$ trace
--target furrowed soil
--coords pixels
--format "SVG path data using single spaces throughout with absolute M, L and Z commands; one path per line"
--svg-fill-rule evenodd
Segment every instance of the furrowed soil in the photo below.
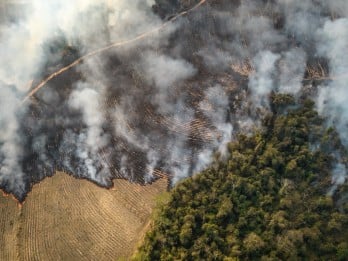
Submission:
M 131 183 L 125 180 L 114 180 L 114 188 L 109 190 L 97 186 L 89 181 L 76 179 L 63 173 L 59 173 L 35 185 L 21 207 L 11 196 L 0 195 L 0 261 L 27 260 L 106 260 L 130 259 L 149 225 L 151 213 L 155 205 L 155 197 L 167 189 L 167 180 L 163 178 L 149 185 L 144 186 Z

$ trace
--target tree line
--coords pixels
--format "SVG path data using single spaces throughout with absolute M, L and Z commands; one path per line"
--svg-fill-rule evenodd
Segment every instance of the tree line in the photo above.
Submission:
M 262 127 L 252 135 L 239 135 L 236 140 L 228 144 L 229 155 L 227 159 L 216 159 L 210 167 L 198 174 L 182 181 L 170 191 L 167 202 L 160 206 L 154 218 L 152 230 L 148 234 L 134 259 L 139 260 L 313 260 L 348 260 L 348 203 L 343 200 L 348 191 L 347 183 L 338 187 L 333 195 L 326 194 L 331 186 L 331 173 L 337 159 L 334 155 L 338 153 L 345 159 L 346 152 L 333 127 L 327 128 L 315 110 L 313 101 L 306 99 L 297 101 L 290 95 L 273 94 L 271 98 L 271 112 L 262 120 Z

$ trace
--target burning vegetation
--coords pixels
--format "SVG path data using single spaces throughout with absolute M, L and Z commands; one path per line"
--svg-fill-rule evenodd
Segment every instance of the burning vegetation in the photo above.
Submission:
M 347 260 L 347 198 L 348 94 L 347 90 L 348 68 L 348 2 L 343 0 L 246 0 L 133 0 L 78 0 L 24 1 L 7 0 L 0 3 L 0 41 L 1 58 L 0 73 L 0 189 L 23 202 L 33 186 L 59 170 L 81 179 L 87 179 L 103 187 L 112 188 L 115 177 L 142 184 L 153 183 L 160 177 L 169 177 L 169 187 L 184 179 L 173 191 L 167 204 L 159 211 L 159 215 L 138 256 L 144 259 L 181 259 L 222 260 L 226 257 L 246 259 L 308 259 L 323 258 Z
M 271 102 L 272 112 L 264 118 L 262 126 L 254 135 L 247 136 L 242 134 L 227 146 L 230 156 L 224 160 L 217 159 L 211 166 L 202 172 L 177 184 L 168 197 L 168 202 L 158 209 L 152 230 L 147 235 L 144 243 L 134 260 L 294 260 L 305 259 L 346 260 L 348 256 L 348 245 L 346 240 L 348 236 L 348 202 L 340 200 L 348 194 L 348 184 L 340 186 L 332 198 L 331 179 L 330 171 L 335 167 L 337 159 L 331 154 L 332 146 L 345 150 L 333 129 L 323 128 L 322 120 L 313 108 L 313 102 L 309 100 L 302 100 L 295 109 L 293 96 L 274 95 Z M 314 141 L 321 140 L 315 148 L 310 144 Z
M 227 156 L 226 144 L 241 132 L 249 133 L 260 124 L 260 120 L 270 109 L 268 96 L 272 92 L 292 94 L 297 99 L 308 95 L 315 100 L 319 113 L 326 118 L 328 124 L 335 124 L 343 144 L 348 144 L 345 129 L 347 125 L 346 108 L 346 82 L 347 62 L 345 49 L 347 41 L 347 6 L 341 1 L 242 1 L 136 1 L 80 1 L 73 4 L 63 1 L 51 3 L 37 0 L 23 5 L 11 5 L 11 15 L 1 22 L 1 48 L 4 52 L 4 62 L 0 70 L 1 101 L 0 150 L 0 187 L 22 201 L 33 184 L 51 175 L 57 170 L 62 170 L 76 177 L 88 179 L 102 186 L 110 187 L 114 178 L 119 177 L 142 183 L 154 181 L 157 172 L 166 173 L 172 178 L 172 183 L 202 170 L 209 165 L 216 154 Z

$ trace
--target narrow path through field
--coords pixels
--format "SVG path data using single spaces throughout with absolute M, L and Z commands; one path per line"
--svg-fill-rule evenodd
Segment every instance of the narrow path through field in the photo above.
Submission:
M 70 64 L 56 71 L 50 75 L 41 82 L 36 86 L 26 95 L 22 101 L 23 104 L 38 91 L 46 85 L 50 81 L 66 71 L 69 70 L 88 58 L 104 52 L 112 48 L 119 47 L 131 44 L 141 40 L 150 36 L 157 32 L 161 31 L 171 23 L 181 17 L 193 11 L 205 3 L 208 0 L 201 0 L 200 2 L 188 10 L 181 12 L 159 26 L 149 31 L 143 33 L 131 39 L 113 43 L 109 45 L 93 51 L 84 55 L 76 60 Z

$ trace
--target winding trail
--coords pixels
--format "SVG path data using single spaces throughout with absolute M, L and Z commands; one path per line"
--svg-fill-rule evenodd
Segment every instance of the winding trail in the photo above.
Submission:
M 80 63 L 84 60 L 113 48 L 122 46 L 133 43 L 150 36 L 153 34 L 162 30 L 174 21 L 183 16 L 193 11 L 203 5 L 208 0 L 202 0 L 191 8 L 176 15 L 161 25 L 149 31 L 143 33 L 139 35 L 134 38 L 118 42 L 115 42 L 109 45 L 93 51 L 86 54 L 82 56 L 70 64 L 56 71 L 50 75 L 42 81 L 35 87 L 23 98 L 22 103 L 23 104 L 42 88 L 50 81 L 66 71 L 74 67 Z

